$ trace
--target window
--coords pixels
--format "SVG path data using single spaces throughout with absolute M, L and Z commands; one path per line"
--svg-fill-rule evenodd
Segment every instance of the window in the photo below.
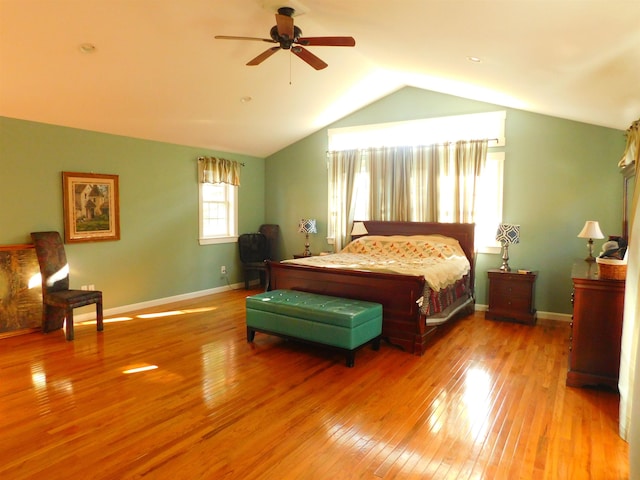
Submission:
M 228 243 L 237 241 L 237 187 L 224 183 L 199 183 L 199 241 L 200 245 L 220 243 Z
M 468 139 L 490 138 L 489 147 L 505 146 L 505 111 L 436 118 L 334 129 L 329 130 L 329 150 L 334 151 L 353 149 L 363 149 L 382 146 L 401 146 L 439 144 Z M 480 253 L 500 253 L 494 237 L 498 225 L 502 220 L 502 196 L 504 152 L 491 152 L 487 153 L 487 163 L 482 176 L 478 179 L 475 197 L 476 248 Z M 360 171 L 356 174 L 354 193 L 355 219 L 369 219 L 368 202 L 369 181 L 367 173 Z M 452 195 L 447 196 L 447 191 L 453 192 L 452 179 L 443 176 L 439 179 L 440 185 L 440 206 L 438 216 L 441 221 L 452 221 Z M 336 206 L 329 198 L 329 218 L 333 218 L 332 213 Z

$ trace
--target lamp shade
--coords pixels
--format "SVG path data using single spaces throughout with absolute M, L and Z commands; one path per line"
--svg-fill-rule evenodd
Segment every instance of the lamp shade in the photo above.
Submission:
M 600 239 L 604 238 L 604 236 L 600 229 L 598 221 L 586 221 L 586 222 L 583 228 L 577 236 L 577 237 L 582 238 L 596 239 Z
M 298 228 L 298 232 L 301 233 L 306 233 L 306 234 L 310 233 L 314 234 L 317 233 L 316 220 L 314 219 L 301 219 Z
M 351 234 L 353 236 L 367 235 L 368 231 L 365 226 L 363 222 L 354 222 Z
M 515 244 L 519 243 L 520 233 L 520 225 L 504 224 L 500 224 L 497 231 L 496 236 L 496 240 L 502 244 Z

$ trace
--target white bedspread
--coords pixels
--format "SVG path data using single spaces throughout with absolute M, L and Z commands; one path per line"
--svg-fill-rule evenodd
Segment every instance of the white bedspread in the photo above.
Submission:
M 428 235 L 426 236 L 367 236 L 351 242 L 339 253 L 288 260 L 283 262 L 320 267 L 415 275 L 423 275 L 431 290 L 438 291 L 451 285 L 470 271 L 470 264 L 457 240 L 439 235 Z

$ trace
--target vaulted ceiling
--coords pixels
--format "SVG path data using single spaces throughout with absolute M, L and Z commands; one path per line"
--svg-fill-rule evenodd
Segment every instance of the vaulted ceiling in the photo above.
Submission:
M 0 0 L 0 115 L 96 131 L 265 157 L 346 115 L 406 85 L 623 130 L 640 115 L 640 0 L 200 0 Z M 279 51 L 256 67 L 244 65 L 272 44 L 253 41 L 216 40 L 216 34 L 268 38 L 278 6 L 293 6 L 295 25 L 301 28 L 304 36 L 354 36 L 356 47 L 306 47 L 329 65 L 324 70 L 315 70 L 287 50 Z

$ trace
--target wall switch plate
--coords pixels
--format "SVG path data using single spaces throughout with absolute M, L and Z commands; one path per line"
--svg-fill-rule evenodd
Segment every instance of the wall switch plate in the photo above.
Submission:
M 226 266 L 221 266 L 220 271 L 220 272 L 222 275 L 226 275 L 227 273 Z

